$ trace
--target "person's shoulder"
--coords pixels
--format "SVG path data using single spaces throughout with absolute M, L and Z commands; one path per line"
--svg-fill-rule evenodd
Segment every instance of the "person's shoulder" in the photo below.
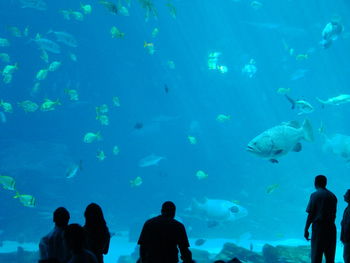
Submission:
M 174 225 L 179 228 L 183 228 L 184 229 L 185 228 L 183 224 L 184 223 L 182 223 L 175 219 L 171 219 L 173 220 L 171 221 L 173 225 Z
M 329 190 L 328 189 L 324 189 L 326 190 L 325 193 L 326 193 L 333 198 L 337 199 L 335 194 Z
M 147 220 L 146 219 L 145 225 L 147 225 L 155 223 L 161 220 L 161 217 L 160 216 L 156 216 L 151 218 Z

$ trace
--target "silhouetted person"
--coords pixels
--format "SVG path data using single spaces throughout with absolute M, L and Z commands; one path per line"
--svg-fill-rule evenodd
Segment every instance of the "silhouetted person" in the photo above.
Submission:
M 85 223 L 84 228 L 87 234 L 87 248 L 94 253 L 99 263 L 103 263 L 103 255 L 108 253 L 110 241 L 110 234 L 104 218 L 102 210 L 100 206 L 94 203 L 90 203 L 87 207 L 84 214 L 85 218 Z
M 341 237 L 340 239 L 344 246 L 343 256 L 344 260 L 344 263 L 350 263 L 350 189 L 349 189 L 344 196 L 344 201 L 348 203 L 348 205 L 344 211 L 343 218 L 341 224 Z
M 54 211 L 53 216 L 53 221 L 55 225 L 54 229 L 41 239 L 39 245 L 40 260 L 38 261 L 41 263 L 65 263 L 69 260 L 70 254 L 65 243 L 63 234 L 65 229 L 68 225 L 69 220 L 70 216 L 69 212 L 63 207 L 59 207 Z
M 324 254 L 327 263 L 334 263 L 336 244 L 336 227 L 334 223 L 336 217 L 337 199 L 335 195 L 326 188 L 327 182 L 327 178 L 323 175 L 319 175 L 315 177 L 315 185 L 316 191 L 311 194 L 309 202 L 306 211 L 308 214 L 304 232 L 304 237 L 309 241 L 309 228 L 312 223 L 311 253 L 311 263 L 321 263 L 323 254 Z
M 181 254 L 181 258 L 184 263 L 192 262 L 192 254 L 189 248 L 189 243 L 184 225 L 176 220 L 174 219 L 176 210 L 176 205 L 172 202 L 168 201 L 162 204 L 161 215 L 147 220 L 144 225 L 140 236 L 138 242 L 140 246 L 140 257 L 142 263 L 176 263 L 179 261 L 178 256 L 179 249 Z
M 67 245 L 72 255 L 68 263 L 98 263 L 98 262 L 95 255 L 90 251 L 86 248 L 86 233 L 84 229 L 80 225 L 76 224 L 70 224 L 66 229 L 64 233 L 64 237 Z

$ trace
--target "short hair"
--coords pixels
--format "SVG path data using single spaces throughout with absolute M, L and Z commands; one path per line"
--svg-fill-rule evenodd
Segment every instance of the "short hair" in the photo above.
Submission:
M 170 201 L 167 201 L 162 204 L 162 208 L 161 211 L 162 215 L 174 217 L 175 215 L 176 207 L 174 203 Z
M 53 214 L 53 220 L 55 224 L 59 227 L 62 227 L 67 226 L 70 218 L 70 215 L 67 209 L 63 207 L 60 207 L 56 209 Z
M 350 189 L 347 190 L 345 195 L 350 197 Z
M 316 186 L 320 187 L 325 188 L 327 184 L 327 180 L 326 176 L 322 175 L 317 175 L 315 178 L 315 186 Z

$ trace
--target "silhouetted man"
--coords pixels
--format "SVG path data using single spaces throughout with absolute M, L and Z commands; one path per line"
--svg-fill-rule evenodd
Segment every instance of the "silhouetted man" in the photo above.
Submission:
M 192 262 L 192 255 L 189 249 L 189 243 L 184 225 L 176 220 L 174 220 L 176 208 L 173 202 L 168 201 L 162 204 L 161 215 L 150 219 L 144 224 L 138 243 L 140 246 L 140 257 L 142 263 L 176 263 L 179 261 L 178 256 L 179 249 L 181 254 L 181 258 L 184 263 L 188 263 Z
M 344 246 L 343 256 L 344 260 L 344 263 L 350 263 L 350 189 L 349 189 L 344 196 L 344 201 L 348 203 L 348 205 L 344 211 L 343 218 L 341 224 L 341 237 L 340 239 Z
M 311 263 L 321 263 L 323 254 L 324 254 L 327 263 L 334 263 L 336 244 L 336 227 L 334 223 L 336 215 L 337 199 L 333 193 L 326 189 L 327 179 L 324 175 L 319 175 L 315 177 L 315 185 L 316 191 L 311 194 L 309 202 L 306 211 L 308 214 L 304 232 L 304 237 L 309 241 L 309 228 L 312 223 L 311 253 Z
M 40 258 L 39 263 L 66 263 L 70 256 L 70 254 L 64 240 L 64 231 L 68 224 L 70 217 L 69 212 L 63 207 L 59 207 L 54 211 L 53 216 L 53 221 L 55 225 L 54 229 L 41 239 L 39 245 Z

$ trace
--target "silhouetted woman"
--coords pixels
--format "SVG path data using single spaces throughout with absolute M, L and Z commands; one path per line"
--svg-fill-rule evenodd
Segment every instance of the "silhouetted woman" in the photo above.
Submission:
M 103 255 L 108 253 L 110 240 L 110 234 L 104 218 L 102 210 L 100 206 L 94 203 L 90 203 L 87 207 L 84 214 L 85 218 L 85 223 L 84 227 L 86 231 L 87 235 L 87 246 L 89 250 L 93 252 L 96 256 L 98 263 L 103 263 Z

